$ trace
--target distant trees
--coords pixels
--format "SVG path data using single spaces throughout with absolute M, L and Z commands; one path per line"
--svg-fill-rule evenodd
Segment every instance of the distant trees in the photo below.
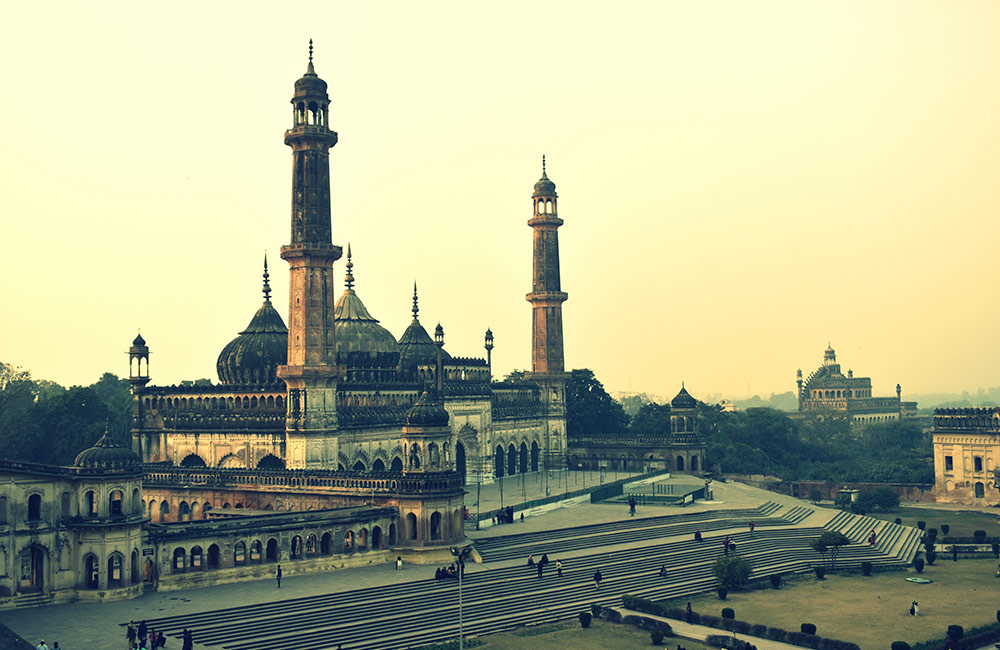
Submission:
M 131 410 L 130 384 L 108 372 L 90 386 L 77 386 L 67 389 L 51 381 L 31 379 L 29 372 L 0 362 L 0 458 L 49 464 L 70 465 L 80 451 L 93 445 L 103 433 L 107 422 L 114 437 L 123 444 L 130 444 L 126 438 Z
M 666 435 L 670 434 L 670 406 L 650 403 L 642 406 L 632 418 L 630 425 L 630 432 L 636 436 L 647 436 Z

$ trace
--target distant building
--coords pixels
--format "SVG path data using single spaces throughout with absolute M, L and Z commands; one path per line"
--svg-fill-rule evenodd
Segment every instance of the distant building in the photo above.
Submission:
M 1000 491 L 996 490 L 994 470 L 1000 467 L 1000 407 L 987 408 L 950 408 L 936 409 L 934 413 L 932 435 L 935 471 L 935 492 L 937 501 L 942 502 L 981 505 L 1000 505 Z
M 896 384 L 896 397 L 873 397 L 871 379 L 867 377 L 855 377 L 852 370 L 848 370 L 846 376 L 842 373 L 833 348 L 828 346 L 824 353 L 823 364 L 804 380 L 801 368 L 797 372 L 798 402 L 799 413 L 806 417 L 848 417 L 852 425 L 863 425 L 872 423 L 899 420 L 916 411 L 916 402 L 901 402 L 901 386 Z

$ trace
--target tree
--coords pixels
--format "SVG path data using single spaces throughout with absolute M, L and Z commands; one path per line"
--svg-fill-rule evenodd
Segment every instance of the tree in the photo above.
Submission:
M 662 436 L 670 433 L 670 406 L 648 403 L 640 408 L 634 415 L 630 424 L 630 432 L 635 436 Z
M 886 487 L 880 487 L 873 490 L 866 490 L 859 492 L 857 502 L 858 506 L 865 512 L 870 512 L 875 510 L 890 511 L 899 507 L 899 496 L 893 489 Z
M 826 561 L 828 552 L 829 554 L 830 566 L 834 568 L 840 547 L 850 544 L 850 540 L 842 533 L 834 531 L 824 531 L 819 538 L 812 540 L 810 543 L 811 548 L 821 554 Z
M 504 376 L 502 381 L 506 383 L 523 383 L 526 381 L 525 376 L 527 371 L 520 369 L 514 369 L 508 373 Z
M 751 574 L 751 568 L 748 562 L 742 557 L 737 555 L 718 558 L 713 566 L 713 575 L 717 578 L 718 587 L 724 589 L 737 589 L 746 585 L 749 581 Z
M 571 373 L 566 389 L 567 425 L 567 436 L 575 438 L 604 435 L 620 435 L 625 433 L 628 423 L 628 417 L 624 412 L 620 404 L 611 397 L 589 369 L 574 369 Z

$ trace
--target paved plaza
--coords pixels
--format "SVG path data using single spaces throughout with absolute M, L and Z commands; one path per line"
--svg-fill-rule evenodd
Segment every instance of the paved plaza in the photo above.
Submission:
M 501 625 L 505 615 L 532 624 L 565 618 L 593 600 L 619 606 L 621 593 L 634 591 L 659 596 L 705 589 L 711 570 L 691 569 L 694 563 L 708 567 L 723 533 L 734 537 L 748 553 L 759 552 L 762 558 L 774 549 L 803 546 L 799 537 L 832 521 L 838 511 L 811 508 L 802 501 L 742 485 L 716 483 L 714 502 L 700 502 L 687 507 L 641 506 L 635 518 L 628 517 L 627 505 L 581 503 L 556 509 L 525 521 L 468 533 L 482 547 L 487 566 L 470 565 L 466 578 L 466 629 L 485 634 Z M 407 565 L 399 572 L 390 564 L 283 578 L 280 591 L 273 579 L 146 595 L 135 600 L 103 604 L 73 604 L 2 612 L 0 620 L 34 645 L 42 638 L 71 650 L 124 649 L 124 621 L 160 619 L 171 638 L 168 647 L 178 648 L 181 642 L 175 636 L 183 626 L 193 627 L 198 650 L 254 650 L 258 648 L 337 648 L 401 647 L 420 626 L 445 625 L 437 634 L 457 634 L 457 586 L 454 581 L 433 581 L 435 566 Z M 553 567 L 541 581 L 523 566 L 527 553 L 547 551 L 564 561 L 567 575 L 558 583 Z M 361 638 L 361 633 L 390 629 L 397 620 L 402 621 L 391 642 Z M 761 521 L 756 541 L 742 538 L 747 517 Z M 693 549 L 690 535 L 695 527 L 705 531 L 706 545 Z M 678 577 L 663 581 L 652 576 L 662 562 Z M 482 486 L 483 503 L 494 498 L 499 505 L 499 486 Z M 608 577 L 598 592 L 591 579 L 596 566 Z M 281 642 L 280 634 L 294 635 Z M 580 526 L 577 531 L 557 530 Z

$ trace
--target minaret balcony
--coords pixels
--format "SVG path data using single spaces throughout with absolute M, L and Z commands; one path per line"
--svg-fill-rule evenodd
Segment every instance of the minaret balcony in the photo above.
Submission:
M 337 144 L 338 140 L 338 136 L 337 132 L 330 130 L 326 125 L 318 125 L 300 124 L 290 129 L 286 130 L 284 140 L 286 145 L 293 141 L 317 139 L 327 140 L 326 144 L 331 147 Z

